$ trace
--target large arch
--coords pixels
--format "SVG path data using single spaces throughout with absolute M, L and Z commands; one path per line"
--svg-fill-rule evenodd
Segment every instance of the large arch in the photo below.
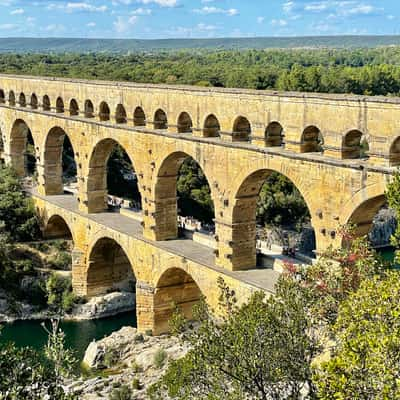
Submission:
M 218 120 L 214 114 L 211 114 L 206 117 L 204 124 L 203 131 L 203 136 L 206 137 L 220 137 L 220 133 L 221 129 L 220 124 Z
M 146 126 L 146 117 L 144 111 L 142 107 L 139 106 L 135 109 L 133 117 L 134 126 Z
M 117 146 L 124 150 L 123 146 L 113 139 L 107 138 L 99 141 L 94 148 L 91 155 L 89 163 L 89 173 L 87 181 L 87 205 L 89 213 L 95 213 L 102 212 L 108 209 L 108 205 L 107 196 L 108 192 L 107 177 L 108 162 L 113 152 Z M 134 164 L 131 157 L 127 155 L 128 159 L 134 171 Z M 139 196 L 141 195 L 138 182 L 137 183 L 137 189 Z
M 358 159 L 362 157 L 362 145 L 361 141 L 362 141 L 363 134 L 360 130 L 353 129 L 345 134 L 343 138 L 342 145 L 342 159 Z
M 274 121 L 270 123 L 269 123 L 265 131 L 265 146 L 268 147 L 277 147 L 282 146 L 283 142 L 283 128 L 281 124 L 278 122 Z
M 116 108 L 115 120 L 117 124 L 126 124 L 127 122 L 127 114 L 125 108 L 122 104 L 118 104 Z
M 53 214 L 48 220 L 43 230 L 43 236 L 47 239 L 60 239 L 60 238 L 73 241 L 73 232 L 64 218 L 57 214 Z
M 36 158 L 34 154 L 35 150 L 32 134 L 30 129 L 24 120 L 20 119 L 17 119 L 12 126 L 10 140 L 10 152 L 11 164 L 19 176 L 23 177 L 34 173 L 35 168 Z
M 253 268 L 257 265 L 256 251 L 257 229 L 257 206 L 259 199 L 260 192 L 267 178 L 273 173 L 278 173 L 288 178 L 303 198 L 308 210 L 309 215 L 312 215 L 312 210 L 311 203 L 304 192 L 296 183 L 281 171 L 268 169 L 260 169 L 252 172 L 239 181 L 240 183 L 235 195 L 231 218 L 232 230 L 230 246 L 231 252 L 228 257 L 231 259 L 232 265 L 234 270 L 241 270 Z
M 233 126 L 232 137 L 232 141 L 243 141 L 245 142 L 250 140 L 251 132 L 251 125 L 248 119 L 242 116 L 240 116 L 236 118 L 236 119 Z
M 210 192 L 211 201 L 214 200 L 212 189 L 203 166 L 194 156 L 184 152 L 178 151 L 166 156 L 161 163 L 157 175 L 154 191 L 155 202 L 154 225 L 156 240 L 167 240 L 176 238 L 178 235 L 178 227 L 177 223 L 178 215 L 178 201 L 177 186 L 180 170 L 186 160 L 191 160 L 201 172 L 208 187 Z
M 164 110 L 160 109 L 159 109 L 155 112 L 154 117 L 154 129 L 160 130 L 164 130 L 168 129 L 168 121 L 167 116 Z
M 104 102 L 101 102 L 99 109 L 99 117 L 100 121 L 104 122 L 105 121 L 109 121 L 110 119 L 110 109 L 107 103 L 103 101 Z
M 69 146 L 71 142 L 66 133 L 61 127 L 53 127 L 48 133 L 43 147 L 44 151 L 43 161 L 44 163 L 44 189 L 46 195 L 56 195 L 64 193 L 64 185 L 63 178 L 65 169 L 70 166 L 63 165 L 63 149 L 64 151 L 66 140 Z M 74 158 L 74 153 L 72 145 L 72 160 L 69 160 L 68 163 L 75 163 L 75 172 L 76 170 L 76 164 Z
M 316 152 L 323 152 L 323 139 L 322 134 L 319 128 L 313 125 L 305 128 L 302 134 L 301 140 L 301 144 L 300 149 L 301 153 Z
M 86 277 L 87 297 L 103 295 L 113 291 L 121 291 L 134 292 L 135 288 L 136 278 L 133 270 L 133 266 L 130 261 L 127 254 L 121 246 L 114 239 L 107 237 L 102 237 L 96 241 L 89 252 L 87 273 Z
M 188 273 L 181 269 L 175 268 L 170 268 L 163 273 L 157 282 L 154 297 L 154 326 L 153 335 L 159 335 L 170 331 L 169 321 L 176 307 L 180 309 L 184 316 L 190 321 L 193 317 L 192 309 L 194 305 L 198 303 L 202 297 L 202 293 L 199 287 L 194 280 Z
M 192 133 L 193 131 L 193 124 L 192 120 L 190 116 L 187 112 L 183 112 L 179 115 L 177 123 L 178 129 L 178 133 Z

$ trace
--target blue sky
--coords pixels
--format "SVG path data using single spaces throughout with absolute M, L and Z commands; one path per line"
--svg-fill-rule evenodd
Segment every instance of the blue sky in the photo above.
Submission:
M 260 36 L 286 36 L 354 34 L 400 34 L 400 0 L 325 0 L 319 1 L 295 0 L 106 0 L 0 0 L 0 37 L 63 37 L 140 38 L 148 39 L 157 38 L 233 37 Z

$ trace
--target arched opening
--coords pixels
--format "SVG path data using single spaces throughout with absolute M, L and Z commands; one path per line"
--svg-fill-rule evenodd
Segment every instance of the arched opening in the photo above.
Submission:
M 26 107 L 26 97 L 24 93 L 20 93 L 19 98 L 19 103 L 20 107 Z
M 94 113 L 94 108 L 93 104 L 90 100 L 86 100 L 84 106 L 84 114 L 85 118 L 94 118 L 95 114 Z
M 38 107 L 38 99 L 35 93 L 34 93 L 31 95 L 30 104 L 31 109 L 37 109 Z
M 44 111 L 49 111 L 51 110 L 51 106 L 50 99 L 48 95 L 44 95 L 43 98 L 42 103 L 42 107 Z
M 193 125 L 192 120 L 189 114 L 185 112 L 183 112 L 179 115 L 178 120 L 178 133 L 192 133 L 193 131 Z
M 0 104 L 4 104 L 6 100 L 5 99 L 5 94 L 4 90 L 0 89 Z
M 15 121 L 11 131 L 10 148 L 11 164 L 18 174 L 20 176 L 33 176 L 36 171 L 36 152 L 33 137 L 31 131 L 28 126 L 23 120 L 20 119 Z
M 154 119 L 154 129 L 160 130 L 164 130 L 168 129 L 168 125 L 167 116 L 165 112 L 161 109 L 158 109 L 155 114 Z
M 323 137 L 321 131 L 315 126 L 310 126 L 305 128 L 302 135 L 301 142 L 301 153 L 316 152 L 323 152 Z
M 235 120 L 233 128 L 232 137 L 232 141 L 243 141 L 245 142 L 250 140 L 251 131 L 251 127 L 250 123 L 247 118 L 240 116 Z
M 176 268 L 171 268 L 162 274 L 157 284 L 154 296 L 154 326 L 153 335 L 159 335 L 170 331 L 169 321 L 177 306 L 184 316 L 190 321 L 193 317 L 193 306 L 199 302 L 202 296 L 201 290 L 191 276 L 183 270 Z
M 211 114 L 206 119 L 204 125 L 203 132 L 203 136 L 206 137 L 219 137 L 220 135 L 220 130 L 221 130 L 219 122 L 215 115 Z
M 9 93 L 9 105 L 11 106 L 15 106 L 16 104 L 16 100 L 14 91 L 11 90 Z
M 214 231 L 214 204 L 212 199 L 210 186 L 202 169 L 198 163 L 191 157 L 187 154 L 182 152 L 176 152 L 167 157 L 163 162 L 158 173 L 155 191 L 156 201 L 156 218 L 159 218 L 159 223 L 156 222 L 156 229 L 159 229 L 158 234 L 161 240 L 172 239 L 178 237 L 178 226 L 177 222 L 179 219 L 180 234 L 189 238 L 192 236 L 190 231 L 199 231 L 210 236 Z
M 123 124 L 127 123 L 127 116 L 126 111 L 123 105 L 122 104 L 118 104 L 116 109 L 116 113 L 115 118 L 117 124 Z
M 309 209 L 304 198 L 296 186 L 290 179 L 276 171 L 263 169 L 255 171 L 243 181 L 236 195 L 232 218 L 232 253 L 231 257 L 233 268 L 238 270 L 264 266 L 265 261 L 265 255 L 273 249 L 279 255 L 283 254 L 293 256 L 298 252 L 312 256 L 316 247 Z
M 58 97 L 56 101 L 56 113 L 64 113 L 64 103 L 62 98 L 60 97 Z
M 45 191 L 47 195 L 56 195 L 64 193 L 64 185 L 70 188 L 75 188 L 77 180 L 77 169 L 72 145 L 68 136 L 62 128 L 58 127 L 54 127 L 48 133 L 45 144 L 44 159 L 44 163 L 45 171 L 44 175 L 45 185 Z
M 104 139 L 96 145 L 91 157 L 89 167 L 89 174 L 87 187 L 88 193 L 88 208 L 89 212 L 101 212 L 110 208 L 114 211 L 118 211 L 122 208 L 137 211 L 141 211 L 141 196 L 138 184 L 138 179 L 132 161 L 124 149 L 119 143 L 112 139 Z
M 283 128 L 279 122 L 274 121 L 269 124 L 266 129 L 265 134 L 265 146 L 268 147 L 277 147 L 282 146 L 283 142 Z
M 99 117 L 100 121 L 109 121 L 110 119 L 110 109 L 107 103 L 103 101 L 104 102 L 101 102 L 99 109 Z
M 134 112 L 134 119 L 133 117 L 134 122 L 134 126 L 145 126 L 146 124 L 146 117 L 144 112 L 142 108 L 137 106 Z
M 132 266 L 127 255 L 120 245 L 115 240 L 108 238 L 103 238 L 98 240 L 91 250 L 88 261 L 87 280 L 87 297 L 103 295 L 112 292 L 118 291 L 131 292 L 134 297 L 136 280 Z
M 69 106 L 69 110 L 70 116 L 78 116 L 79 114 L 79 107 L 77 101 L 75 99 L 71 99 Z
M 391 167 L 395 167 L 400 165 L 400 136 L 394 140 L 390 148 L 389 155 L 389 164 Z
M 351 159 L 368 158 L 368 152 L 369 148 L 367 140 L 359 130 L 352 130 L 345 135 L 343 139 L 342 150 L 342 159 Z
M 47 239 L 57 239 L 74 240 L 70 229 L 64 218 L 58 215 L 53 215 L 48 221 L 45 228 L 43 232 L 43 236 Z

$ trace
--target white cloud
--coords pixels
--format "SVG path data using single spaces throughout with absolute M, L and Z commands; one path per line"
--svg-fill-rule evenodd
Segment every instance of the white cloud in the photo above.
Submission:
M 10 15 L 21 15 L 25 13 L 25 10 L 21 8 L 17 8 L 19 9 L 16 9 L 10 12 Z
M 146 4 L 145 5 L 154 3 L 162 7 L 176 7 L 178 4 L 178 0 L 137 0 L 138 3 Z
M 287 26 L 287 21 L 283 19 L 272 19 L 271 21 L 271 25 L 275 27 L 283 27 Z
M 134 10 L 130 13 L 133 15 L 138 15 L 142 16 L 146 15 L 150 15 L 152 14 L 152 10 L 147 8 L 139 8 Z
M 200 9 L 195 9 L 193 10 L 195 13 L 207 15 L 210 14 L 224 14 L 230 16 L 234 16 L 239 14 L 239 12 L 237 9 L 233 8 L 228 9 L 224 9 L 212 6 L 205 6 Z
M 115 31 L 120 34 L 124 34 L 130 31 L 135 24 L 136 24 L 138 20 L 138 16 L 134 15 L 130 16 L 132 17 L 127 18 L 119 16 L 117 18 L 114 22 L 113 24 L 114 28 Z
M 86 2 L 69 2 L 65 4 L 50 3 L 47 7 L 48 10 L 52 10 L 59 9 L 64 11 L 68 13 L 79 12 L 87 12 L 91 13 L 95 12 L 99 12 L 103 13 L 109 9 L 106 5 L 95 6 Z
M 18 28 L 18 25 L 14 24 L 6 23 L 4 24 L 0 24 L 0 30 L 13 30 Z
M 96 27 L 96 23 L 94 22 L 90 22 L 86 24 L 87 27 L 92 28 Z
M 258 17 L 257 18 L 257 23 L 261 24 L 265 21 L 265 17 L 261 16 L 260 16 Z

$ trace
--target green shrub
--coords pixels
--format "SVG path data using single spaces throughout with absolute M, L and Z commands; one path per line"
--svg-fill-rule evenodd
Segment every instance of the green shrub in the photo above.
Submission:
M 131 400 L 132 398 L 132 390 L 127 385 L 123 385 L 119 388 L 117 388 L 112 391 L 109 397 L 109 400 Z
M 72 266 L 72 257 L 70 253 L 65 251 L 61 251 L 58 253 L 52 258 L 48 261 L 48 267 L 52 269 L 59 270 L 71 270 Z
M 159 348 L 161 349 L 158 349 L 154 356 L 154 360 L 153 361 L 156 368 L 161 369 L 164 365 L 167 358 L 167 354 L 165 350 L 163 348 Z
M 132 382 L 132 388 L 136 390 L 140 390 L 141 388 L 141 384 L 139 379 L 138 378 L 134 378 Z
M 112 368 L 119 360 L 119 355 L 118 351 L 114 349 L 111 349 L 107 351 L 104 356 L 104 365 L 108 368 Z

